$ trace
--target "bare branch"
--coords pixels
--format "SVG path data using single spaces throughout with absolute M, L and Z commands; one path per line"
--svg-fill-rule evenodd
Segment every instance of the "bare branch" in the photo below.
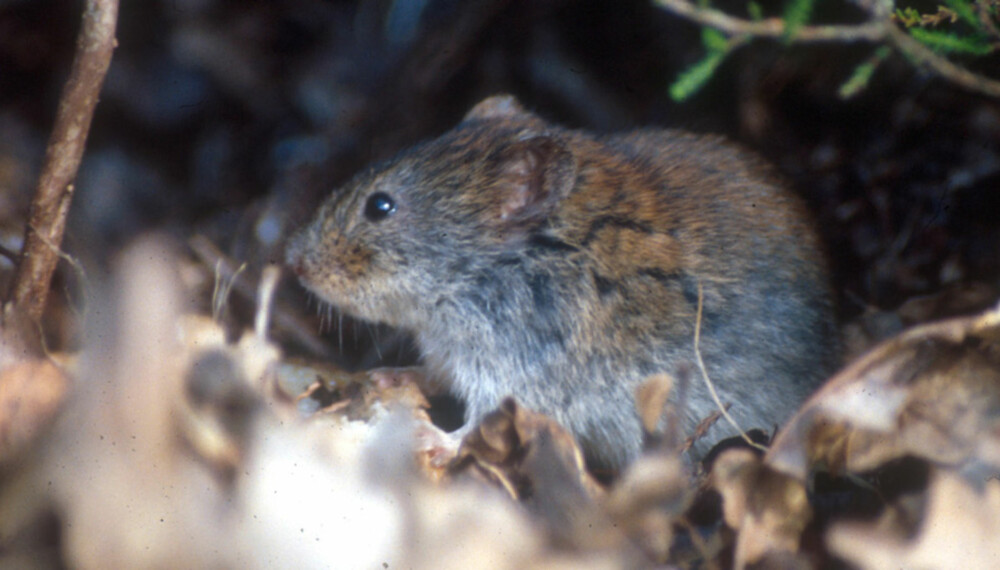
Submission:
M 18 253 L 12 250 L 7 248 L 0 243 L 0 256 L 8 258 L 11 262 L 16 263 L 19 257 Z
M 734 17 L 715 9 L 699 7 L 687 0 L 656 0 L 657 4 L 664 8 L 693 21 L 730 35 L 748 35 L 757 37 L 778 38 L 783 37 L 786 29 L 784 21 L 779 18 L 771 18 L 755 21 Z M 872 21 L 861 24 L 851 25 L 805 26 L 797 29 L 793 41 L 800 42 L 840 41 L 845 42 L 861 41 L 874 42 L 881 41 L 885 36 L 885 25 L 879 21 Z
M 877 4 L 872 8 L 872 19 L 865 23 L 853 25 L 804 26 L 797 30 L 792 40 L 797 43 L 827 41 L 853 42 L 860 41 L 887 43 L 919 65 L 962 88 L 995 97 L 1000 97 L 1000 82 L 980 75 L 953 63 L 945 57 L 936 53 L 896 26 L 891 19 L 891 1 L 884 6 Z M 758 21 L 737 18 L 718 10 L 700 7 L 687 0 L 655 0 L 658 5 L 690 20 L 732 36 L 780 38 L 785 34 L 785 22 L 779 18 L 771 18 Z
M 55 122 L 33 202 L 20 261 L 8 299 L 32 319 L 39 320 L 45 307 L 52 276 L 59 258 L 58 253 L 48 244 L 61 244 L 73 191 L 73 182 L 76 176 L 99 95 L 116 43 L 114 38 L 118 9 L 118 0 L 86 0 L 73 63 L 61 97 Z
M 1000 97 L 1000 82 L 974 73 L 958 65 L 939 55 L 906 33 L 894 26 L 886 26 L 887 38 L 892 45 L 917 64 L 924 66 L 941 77 L 965 89 L 995 97 Z

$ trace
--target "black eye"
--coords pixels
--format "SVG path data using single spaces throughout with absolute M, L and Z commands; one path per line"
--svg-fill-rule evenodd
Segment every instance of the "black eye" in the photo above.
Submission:
M 381 221 L 396 211 L 396 205 L 394 201 L 388 194 L 381 192 L 376 192 L 369 197 L 365 205 L 364 212 L 364 216 L 371 221 Z

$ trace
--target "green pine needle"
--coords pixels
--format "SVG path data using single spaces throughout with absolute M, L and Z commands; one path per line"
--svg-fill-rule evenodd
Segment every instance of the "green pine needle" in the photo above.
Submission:
M 713 75 L 715 71 L 725 58 L 728 51 L 709 51 L 704 58 L 684 70 L 669 88 L 669 95 L 676 102 L 681 102 L 689 98 L 701 89 Z
M 875 54 L 866 61 L 857 66 L 851 76 L 846 82 L 842 84 L 838 90 L 838 96 L 844 100 L 852 98 L 866 88 L 879 64 L 887 58 L 891 51 L 887 46 L 882 46 L 876 50 Z
M 846 82 L 842 84 L 838 90 L 838 97 L 845 100 L 852 98 L 866 87 L 874 73 L 877 66 L 873 63 L 869 62 L 865 62 L 857 66 L 852 75 Z
M 783 36 L 784 41 L 788 43 L 792 40 L 800 28 L 808 22 L 812 12 L 814 0 L 788 0 L 783 16 L 785 26 Z
M 909 31 L 912 36 L 935 51 L 943 53 L 954 53 L 978 55 L 988 55 L 994 51 L 994 47 L 979 37 L 975 36 L 962 37 L 953 33 L 921 28 L 911 28 Z
M 982 24 L 974 12 L 972 8 L 969 0 L 945 0 L 949 8 L 953 11 L 963 20 L 978 30 L 982 28 Z
M 726 52 L 729 48 L 729 42 L 726 36 L 717 30 L 712 28 L 704 27 L 702 30 L 702 43 L 709 52 Z

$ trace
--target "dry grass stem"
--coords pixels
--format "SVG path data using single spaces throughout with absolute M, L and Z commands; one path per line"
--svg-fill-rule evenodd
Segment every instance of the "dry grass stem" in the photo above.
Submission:
M 274 294 L 281 275 L 281 270 L 279 266 L 273 264 L 266 266 L 262 273 L 258 293 L 258 302 L 257 311 L 255 317 L 255 332 L 258 337 L 262 339 L 266 339 L 270 318 Z
M 732 416 L 728 412 L 728 406 L 723 404 L 707 372 L 700 350 L 700 337 L 703 307 L 703 289 L 700 280 L 698 286 L 698 300 L 695 327 L 694 342 L 694 351 L 697 364 L 702 377 L 711 396 L 721 414 L 749 445 L 766 452 L 767 448 L 753 441 L 745 431 L 740 427 Z
M 255 294 L 251 280 L 236 280 L 234 274 L 239 271 L 236 261 L 227 256 L 213 243 L 203 235 L 195 235 L 186 242 L 188 246 L 204 267 L 216 267 L 216 275 L 221 275 L 227 278 L 233 290 L 243 299 L 253 299 Z M 331 358 L 330 351 L 320 338 L 309 332 L 315 328 L 312 323 L 298 317 L 294 311 L 290 311 L 281 301 L 277 301 L 271 310 L 275 327 L 289 335 L 314 356 L 325 358 Z M 213 319 L 216 315 L 215 302 L 213 293 Z
M 227 267 L 224 267 L 224 263 L 221 259 L 216 261 L 214 284 L 211 303 L 213 320 L 220 321 L 234 285 L 241 273 L 246 270 L 247 264 L 243 263 L 233 271 L 229 271 Z

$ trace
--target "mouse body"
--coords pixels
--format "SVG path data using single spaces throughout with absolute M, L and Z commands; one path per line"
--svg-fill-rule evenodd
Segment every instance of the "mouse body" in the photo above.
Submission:
M 650 375 L 695 368 L 694 335 L 699 294 L 703 303 L 699 350 L 720 397 L 741 427 L 770 430 L 784 421 L 836 364 L 837 341 L 826 264 L 813 224 L 802 203 L 759 158 L 720 137 L 654 129 L 602 136 L 556 126 L 523 109 L 512 96 L 495 96 L 476 105 L 456 128 L 363 172 L 328 198 L 312 221 L 288 242 L 287 263 L 309 290 L 352 316 L 403 328 L 415 334 L 428 374 L 444 383 L 466 404 L 468 426 L 493 409 L 507 396 L 551 416 L 573 432 L 592 466 L 619 470 L 639 454 L 643 437 L 635 400 L 636 389 Z M 717 409 L 700 377 L 693 377 L 679 412 L 686 434 Z M 692 450 L 703 455 L 714 441 L 734 433 L 725 422 L 717 422 Z

